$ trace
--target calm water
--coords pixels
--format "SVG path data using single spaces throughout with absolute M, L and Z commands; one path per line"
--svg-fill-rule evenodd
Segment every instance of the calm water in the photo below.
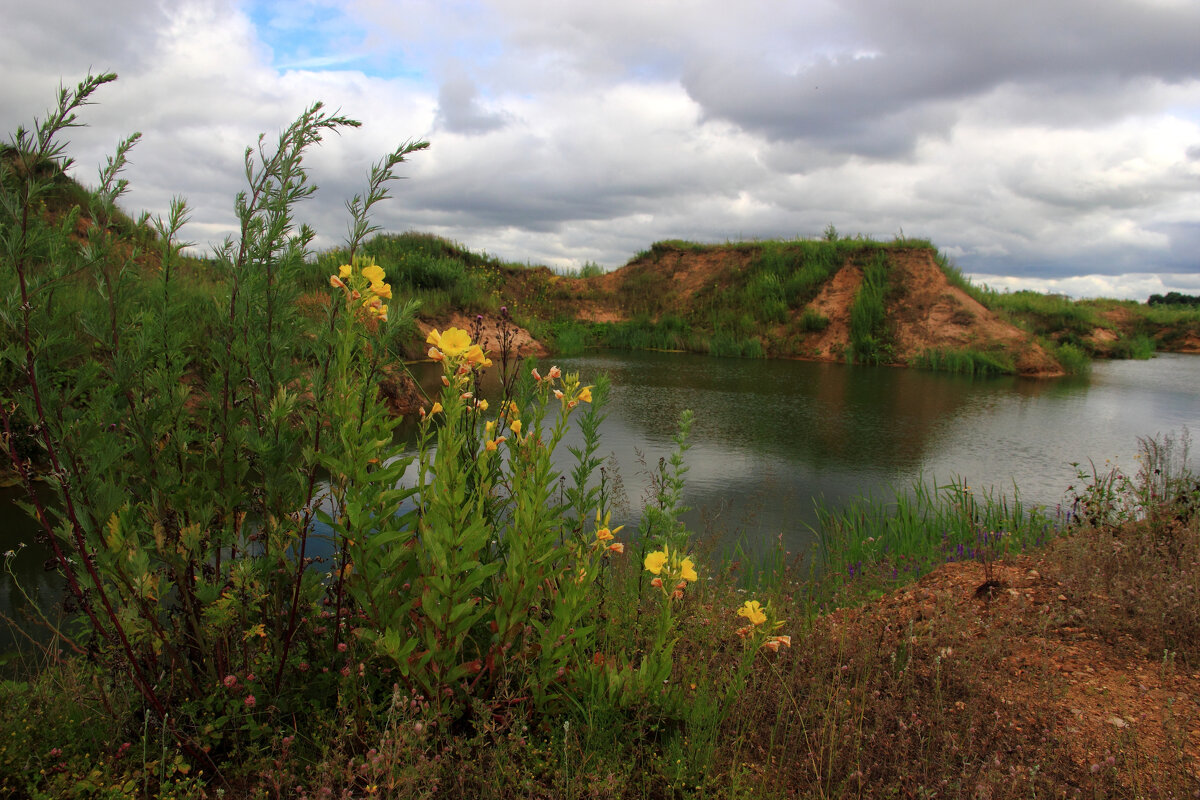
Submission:
M 732 360 L 667 353 L 606 353 L 557 361 L 565 370 L 580 371 L 588 383 L 605 371 L 614 382 L 600 455 L 614 457 L 631 507 L 637 509 L 648 484 L 642 463 L 653 465 L 672 453 L 676 422 L 684 408 L 695 411 L 685 497 L 691 529 L 728 541 L 740 536 L 753 545 L 781 535 L 791 551 L 808 547 L 815 497 L 833 506 L 861 493 L 884 497 L 922 477 L 943 483 L 958 476 L 977 489 L 993 488 L 1011 495 L 1016 487 L 1025 502 L 1053 506 L 1061 501 L 1075 474 L 1070 462 L 1109 462 L 1133 472 L 1138 437 L 1189 429 L 1200 434 L 1200 356 L 1164 355 L 1149 361 L 1096 362 L 1090 377 L 1049 380 L 1010 378 L 972 379 L 913 370 L 783 361 Z M 16 489 L 0 493 L 0 552 L 30 543 L 11 564 L 26 591 L 47 596 L 58 590 L 53 574 L 41 570 L 47 554 L 32 542 L 33 525 L 12 504 Z M 0 612 L 10 616 L 26 603 L 8 574 L 0 574 Z M 10 633 L 0 622 L 0 654 L 7 648 Z M 614 514 L 614 523 L 637 522 L 633 512 Z
M 692 527 L 726 538 L 742 534 L 752 542 L 781 534 L 791 550 L 803 548 L 812 540 L 804 523 L 813 519 L 814 497 L 834 505 L 861 494 L 887 496 L 923 477 L 943 483 L 959 476 L 974 488 L 993 488 L 1011 495 L 1016 487 L 1025 502 L 1055 506 L 1076 477 L 1070 462 L 1111 462 L 1133 472 L 1139 436 L 1200 429 L 1200 356 L 1164 355 L 1149 361 L 1097 362 L 1090 377 L 1049 380 L 1010 378 L 975 379 L 913 370 L 783 361 L 731 360 L 673 354 L 604 354 L 562 361 L 563 369 L 610 373 L 614 384 L 602 451 L 615 453 L 635 508 L 646 481 L 637 479 L 637 449 L 651 465 L 671 452 L 676 419 L 684 408 L 695 412 L 686 501 L 693 508 Z

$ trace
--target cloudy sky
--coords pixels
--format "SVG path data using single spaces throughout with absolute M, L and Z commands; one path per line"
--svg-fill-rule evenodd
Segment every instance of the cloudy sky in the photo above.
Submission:
M 128 210 L 162 214 L 175 194 L 186 197 L 193 212 L 185 237 L 205 247 L 231 231 L 243 149 L 262 131 L 273 137 L 315 99 L 362 121 L 364 127 L 328 138 L 307 160 L 322 191 L 301 210 L 329 247 L 345 232 L 344 200 L 362 187 L 369 164 L 407 138 L 428 139 L 432 149 L 414 156 L 377 221 L 387 229 L 431 231 L 506 259 L 568 268 L 589 261 L 615 268 L 658 239 L 711 241 L 820 235 L 826 225 L 887 240 L 898 234 L 931 238 L 965 273 L 993 286 L 1136 298 L 1171 290 L 1200 294 L 1200 4 L 1192 0 L 1012 0 L 987 3 L 950 0 L 618 0 L 132 0 L 43 0 L 11 4 L 0 32 L 0 122 L 7 132 L 43 116 L 61 82 L 75 83 L 90 70 L 119 73 L 70 136 L 77 177 L 87 183 L 121 137 L 144 133 L 132 156 Z

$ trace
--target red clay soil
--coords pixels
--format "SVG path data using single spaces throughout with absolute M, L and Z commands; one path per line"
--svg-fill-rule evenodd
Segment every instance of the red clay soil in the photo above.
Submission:
M 891 282 L 898 288 L 888 310 L 889 323 L 893 330 L 897 356 L 902 360 L 908 360 L 926 349 L 959 350 L 963 349 L 996 350 L 1012 353 L 1018 373 L 1027 376 L 1049 377 L 1063 374 L 1060 366 L 1028 333 L 1002 320 L 962 290 L 952 285 L 934 260 L 933 252 L 927 249 L 897 250 L 890 254 Z
M 988 577 L 983 564 L 972 561 L 946 564 L 914 584 L 860 608 L 835 612 L 832 622 L 852 629 L 867 614 L 887 620 L 894 631 L 954 629 L 960 640 L 942 651 L 949 669 L 957 662 L 972 664 L 972 648 L 988 639 L 991 632 L 1002 631 L 1008 649 L 1001 668 L 989 683 L 1006 712 L 998 715 L 995 724 L 1034 735 L 1034 718 L 1053 720 L 1049 731 L 1067 744 L 1069 755 L 1081 776 L 1097 771 L 1113 753 L 1136 761 L 1143 773 L 1182 763 L 1200 787 L 1200 672 L 1191 671 L 1147 650 L 1127 636 L 1114 642 L 1090 628 L 1088 617 L 1055 574 L 1055 564 L 1036 556 L 1021 555 L 992 565 L 990 577 L 999 587 L 982 597 L 976 593 Z
M 928 349 L 960 350 L 971 349 L 1009 354 L 1021 375 L 1045 377 L 1063 374 L 1057 362 L 1026 332 L 999 318 L 963 291 L 949 283 L 929 248 L 889 249 L 892 288 L 888 314 L 898 364 L 904 362 Z M 749 248 L 716 247 L 703 249 L 661 248 L 617 270 L 594 278 L 561 281 L 578 320 L 612 322 L 630 318 L 628 303 L 653 304 L 660 313 L 687 316 L 699 294 L 720 298 L 720 289 L 737 281 L 756 254 Z M 860 268 L 849 261 L 827 281 L 809 307 L 830 320 L 827 328 L 820 332 L 795 334 L 780 355 L 826 361 L 843 361 L 849 344 L 850 311 L 863 276 Z M 799 328 L 792 324 L 776 332 L 781 341 Z M 797 320 L 804 311 L 798 309 L 793 316 Z

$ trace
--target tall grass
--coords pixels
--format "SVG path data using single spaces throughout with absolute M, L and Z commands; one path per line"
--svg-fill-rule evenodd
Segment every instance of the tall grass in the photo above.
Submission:
M 851 308 L 850 327 L 851 348 L 855 360 L 866 363 L 885 363 L 891 360 L 890 344 L 888 337 L 885 301 L 888 288 L 888 263 L 885 253 L 875 253 L 863 269 L 863 280 Z
M 909 360 L 909 366 L 937 371 L 979 376 L 992 375 L 1014 374 L 1016 370 L 1011 360 L 1003 355 L 973 349 L 953 350 L 931 348 L 923 351 Z
M 825 574 L 841 574 L 849 578 L 868 573 L 892 582 L 906 582 L 944 562 L 998 557 L 1012 551 L 1042 546 L 1056 532 L 1058 521 L 1038 507 L 1025 507 L 1015 490 L 1012 498 L 991 491 L 977 492 L 960 480 L 941 485 L 920 479 L 906 492 L 898 492 L 890 502 L 863 497 L 838 510 L 819 503 L 814 531 L 819 543 L 820 565 Z

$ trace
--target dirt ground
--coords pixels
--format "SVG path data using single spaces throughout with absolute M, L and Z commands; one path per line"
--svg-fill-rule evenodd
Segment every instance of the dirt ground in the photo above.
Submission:
M 990 579 L 998 584 L 990 591 L 976 592 L 989 578 L 981 562 L 948 563 L 914 584 L 860 608 L 838 612 L 835 617 L 851 628 L 866 615 L 886 619 L 894 630 L 911 630 L 910 625 L 933 627 L 952 619 L 961 643 L 943 650 L 947 662 L 972 663 L 971 649 L 999 629 L 1005 634 L 1009 654 L 990 684 L 1006 714 L 997 717 L 994 724 L 1035 735 L 1034 718 L 1054 720 L 1049 732 L 1063 742 L 1080 775 L 1108 768 L 1118 756 L 1124 764 L 1135 763 L 1144 776 L 1184 760 L 1200 793 L 1200 673 L 1183 668 L 1168 654 L 1151 652 L 1128 636 L 1110 641 L 1089 626 L 1089 619 L 1056 576 L 1054 564 L 1038 556 L 1020 556 L 993 564 Z

